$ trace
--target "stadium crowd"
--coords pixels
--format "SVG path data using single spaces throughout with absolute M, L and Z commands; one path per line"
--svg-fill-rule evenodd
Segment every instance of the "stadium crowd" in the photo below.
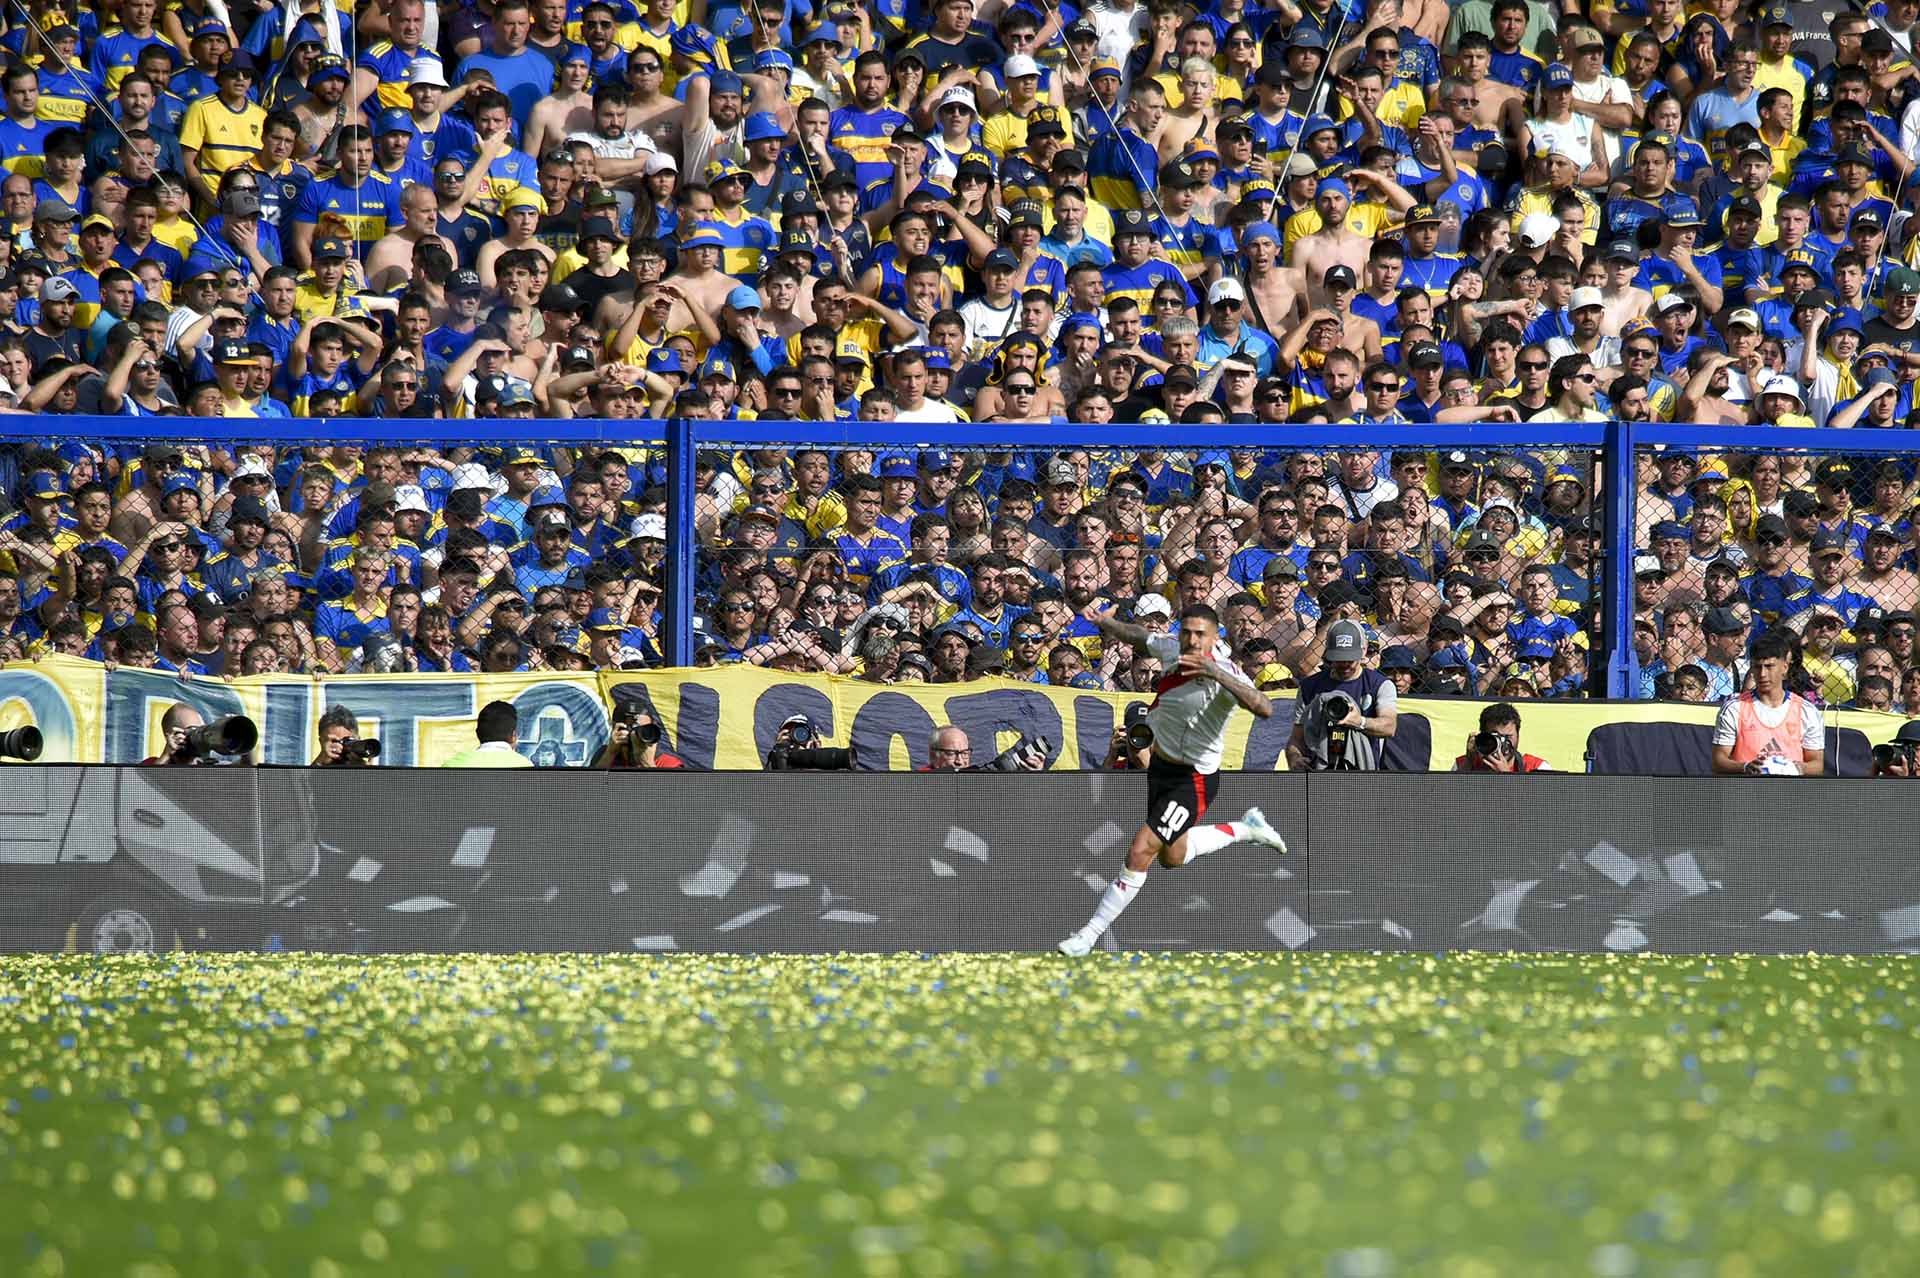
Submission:
M 1787 8 L 1718 0 L 1352 0 L 1099 0 L 1085 8 L 1005 0 L 484 0 L 456 5 L 318 0 L 9 0 L 0 77 L 0 408 L 15 413 L 315 420 L 311 443 L 139 445 L 141 427 L 0 448 L 0 659 L 60 653 L 193 673 L 639 667 L 660 661 L 666 477 L 643 418 L 846 421 L 1006 423 L 1005 451 L 757 449 L 700 456 L 698 658 L 911 682 L 995 677 L 1144 691 L 1163 673 L 1090 623 L 1106 608 L 1140 620 L 1211 602 L 1263 688 L 1312 675 L 1331 621 L 1363 622 L 1372 661 L 1405 691 L 1563 697 L 1591 690 L 1601 529 L 1589 457 L 1552 448 L 1554 425 L 1616 418 L 1768 426 L 1907 427 L 1920 353 L 1910 215 L 1920 132 L 1911 0 L 1835 15 L 1815 57 Z M 1635 629 L 1646 695 L 1718 700 L 1741 686 L 1752 639 L 1784 627 L 1800 685 L 1828 702 L 1919 710 L 1912 464 L 1860 453 L 1650 454 L 1637 496 Z M 518 443 L 353 448 L 328 442 L 325 418 L 636 419 L 635 445 L 594 451 Z M 1497 455 L 1367 447 L 1368 426 L 1537 421 L 1541 446 Z M 1322 422 L 1353 447 L 1295 454 L 1182 450 L 1182 425 Z M 1050 451 L 1046 424 L 1166 423 L 1164 452 Z

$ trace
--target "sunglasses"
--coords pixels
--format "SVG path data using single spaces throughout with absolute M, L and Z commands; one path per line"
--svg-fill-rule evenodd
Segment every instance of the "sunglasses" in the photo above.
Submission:
M 1322 561 L 1309 561 L 1308 569 L 1327 571 L 1340 569 L 1340 563 L 1336 560 L 1324 560 Z
M 753 604 L 745 602 L 736 602 L 723 605 L 721 610 L 728 613 L 741 612 L 751 612 L 755 609 Z
M 786 385 L 769 388 L 769 395 L 783 398 L 800 396 L 803 392 L 801 387 Z
M 1652 358 L 1656 352 L 1654 348 L 1646 347 L 1628 347 L 1623 349 L 1625 355 L 1630 358 Z
M 1369 391 L 1398 393 L 1401 388 L 1397 383 L 1381 382 L 1369 383 L 1367 388 Z
M 1017 385 L 1013 384 L 1007 384 L 1004 388 L 1009 394 L 1030 394 L 1035 393 L 1036 387 L 1032 385 L 1024 384 Z
M 1597 382 L 1597 376 L 1590 372 L 1577 374 L 1572 379 L 1587 384 L 1592 384 Z
M 1242 307 L 1242 303 L 1237 300 L 1231 299 L 1222 299 L 1224 300 L 1213 304 L 1222 310 L 1233 311 L 1239 311 Z
M 1040 634 L 1030 632 L 1012 635 L 1012 642 L 1022 644 L 1030 644 L 1042 642 L 1044 637 Z
M 1521 370 L 1526 371 L 1546 371 L 1549 367 L 1549 363 L 1542 361 L 1527 361 L 1521 362 L 1516 366 Z
M 1500 552 L 1491 550 L 1478 550 L 1465 554 L 1464 559 L 1468 562 L 1494 562 L 1500 558 Z

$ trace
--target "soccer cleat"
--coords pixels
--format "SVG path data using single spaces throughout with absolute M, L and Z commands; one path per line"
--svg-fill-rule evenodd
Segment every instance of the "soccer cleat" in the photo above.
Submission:
M 1260 809 L 1254 807 L 1247 810 L 1241 822 L 1247 829 L 1248 841 L 1264 844 L 1284 855 L 1288 850 L 1285 840 L 1269 823 Z
M 1088 935 L 1084 930 L 1077 930 L 1058 943 L 1057 948 L 1063 954 L 1074 957 L 1080 957 L 1089 954 L 1097 938 Z

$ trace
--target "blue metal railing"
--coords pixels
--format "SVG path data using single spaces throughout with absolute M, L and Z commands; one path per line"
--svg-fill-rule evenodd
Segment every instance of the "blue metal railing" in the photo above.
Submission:
M 1630 699 L 1638 687 L 1639 667 L 1632 640 L 1633 560 L 1638 453 L 1651 447 L 1718 452 L 1780 451 L 1920 457 L 1920 437 L 1908 432 L 1615 422 L 1544 425 L 1471 424 L 1382 427 L 1179 425 L 993 425 L 854 422 L 567 419 L 529 422 L 343 418 L 311 419 L 200 419 L 0 415 L 0 444 L 24 442 L 163 440 L 209 444 L 257 442 L 290 445 L 316 442 L 359 444 L 410 441 L 659 447 L 664 439 L 670 496 L 667 661 L 690 664 L 697 540 L 694 534 L 694 464 L 697 451 L 712 444 L 739 447 L 808 444 L 831 448 L 1003 449 L 1030 441 L 1033 448 L 1333 450 L 1361 446 L 1388 452 L 1397 448 L 1495 450 L 1566 448 L 1598 453 L 1606 532 L 1601 626 L 1606 655 L 1606 696 Z

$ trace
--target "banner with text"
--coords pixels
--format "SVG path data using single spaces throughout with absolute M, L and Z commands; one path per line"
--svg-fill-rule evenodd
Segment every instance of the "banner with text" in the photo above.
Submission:
M 981 763 L 1024 738 L 1045 738 L 1051 770 L 1099 768 L 1126 706 L 1145 695 L 1093 693 L 997 679 L 957 685 L 879 685 L 842 677 L 784 674 L 746 666 L 593 674 L 267 676 L 226 681 L 51 657 L 0 668 L 0 729 L 33 724 L 45 735 L 44 762 L 133 763 L 161 752 L 160 717 L 170 705 L 186 701 L 208 718 L 245 713 L 261 728 L 260 762 L 275 765 L 304 765 L 315 755 L 317 719 L 329 706 L 344 706 L 358 717 L 360 734 L 382 740 L 381 766 L 436 766 L 473 744 L 473 721 L 480 707 L 498 698 L 520 710 L 520 751 L 542 767 L 585 767 L 608 740 L 608 711 L 620 703 L 649 706 L 663 726 L 664 744 L 698 769 L 759 770 L 783 720 L 804 713 L 827 745 L 852 747 L 862 770 L 902 770 L 925 765 L 928 736 L 937 725 L 954 724 L 966 730 Z M 1521 702 L 1523 747 L 1561 771 L 1584 772 L 1588 735 L 1599 725 L 1625 723 L 1712 724 L 1715 708 L 1661 703 L 1534 702 Z M 1392 762 L 1404 770 L 1448 770 L 1476 729 L 1484 700 L 1408 698 L 1402 704 L 1402 728 Z M 1277 700 L 1270 720 L 1237 713 L 1230 722 L 1224 767 L 1240 772 L 1285 769 L 1284 748 L 1292 727 L 1292 701 Z M 1844 710 L 1831 720 L 1878 743 L 1892 738 L 1900 717 Z

